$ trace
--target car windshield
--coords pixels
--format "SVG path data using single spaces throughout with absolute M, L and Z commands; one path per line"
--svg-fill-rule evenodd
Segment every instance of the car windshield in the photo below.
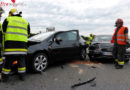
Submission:
M 96 36 L 94 39 L 94 42 L 110 42 L 111 38 L 112 40 L 112 35 L 98 35 L 100 36 Z
M 42 41 L 46 39 L 50 36 L 56 32 L 44 32 L 46 33 L 41 33 L 31 37 L 27 40 L 31 41 Z

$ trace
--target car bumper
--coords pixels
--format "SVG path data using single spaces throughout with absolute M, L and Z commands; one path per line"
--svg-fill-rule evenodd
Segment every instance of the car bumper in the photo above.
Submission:
M 91 52 L 91 55 L 95 57 L 96 58 L 100 58 L 98 59 L 103 58 L 109 58 L 107 59 L 112 58 L 113 58 L 112 52 Z M 130 52 L 127 52 L 125 55 L 125 59 L 129 59 L 130 57 Z

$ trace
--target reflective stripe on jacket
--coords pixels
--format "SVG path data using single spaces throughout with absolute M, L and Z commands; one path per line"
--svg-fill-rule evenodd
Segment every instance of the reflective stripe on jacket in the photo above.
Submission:
M 126 45 L 126 38 L 124 32 L 125 28 L 126 28 L 128 27 L 124 27 L 122 26 L 117 33 L 117 44 L 122 45 Z M 117 29 L 118 28 L 116 28 L 112 38 L 111 43 L 115 43 L 115 33 Z

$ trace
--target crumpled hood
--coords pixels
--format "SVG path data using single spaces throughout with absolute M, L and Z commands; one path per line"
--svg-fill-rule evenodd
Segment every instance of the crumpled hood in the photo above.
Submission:
M 112 51 L 113 47 L 113 44 L 111 43 L 105 43 L 107 42 L 103 43 L 95 43 L 97 42 L 93 43 L 93 45 L 98 47 L 103 51 Z
M 35 45 L 41 43 L 40 41 L 34 41 L 28 40 L 27 46 L 29 47 L 30 46 Z

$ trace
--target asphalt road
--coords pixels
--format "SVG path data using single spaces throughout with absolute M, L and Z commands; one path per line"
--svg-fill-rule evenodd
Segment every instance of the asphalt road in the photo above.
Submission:
M 15 75 L 11 76 L 9 82 L 5 83 L 0 83 L 0 90 L 130 90 L 130 64 L 125 65 L 124 69 L 118 69 L 120 70 L 115 69 L 113 63 L 109 62 L 104 62 L 106 63 L 100 62 L 102 63 L 96 63 L 85 61 L 81 61 L 77 60 L 72 62 L 62 63 L 55 65 L 52 66 L 45 71 L 40 74 L 36 74 L 28 73 L 26 76 L 26 80 L 24 81 L 19 81 L 17 75 Z M 77 86 L 73 86 L 76 84 L 80 84 L 79 83 L 84 85 Z M 93 79 L 94 78 L 93 82 L 89 80 Z M 86 82 L 89 81 L 91 82 Z M 87 83 L 84 83 L 85 82 Z

